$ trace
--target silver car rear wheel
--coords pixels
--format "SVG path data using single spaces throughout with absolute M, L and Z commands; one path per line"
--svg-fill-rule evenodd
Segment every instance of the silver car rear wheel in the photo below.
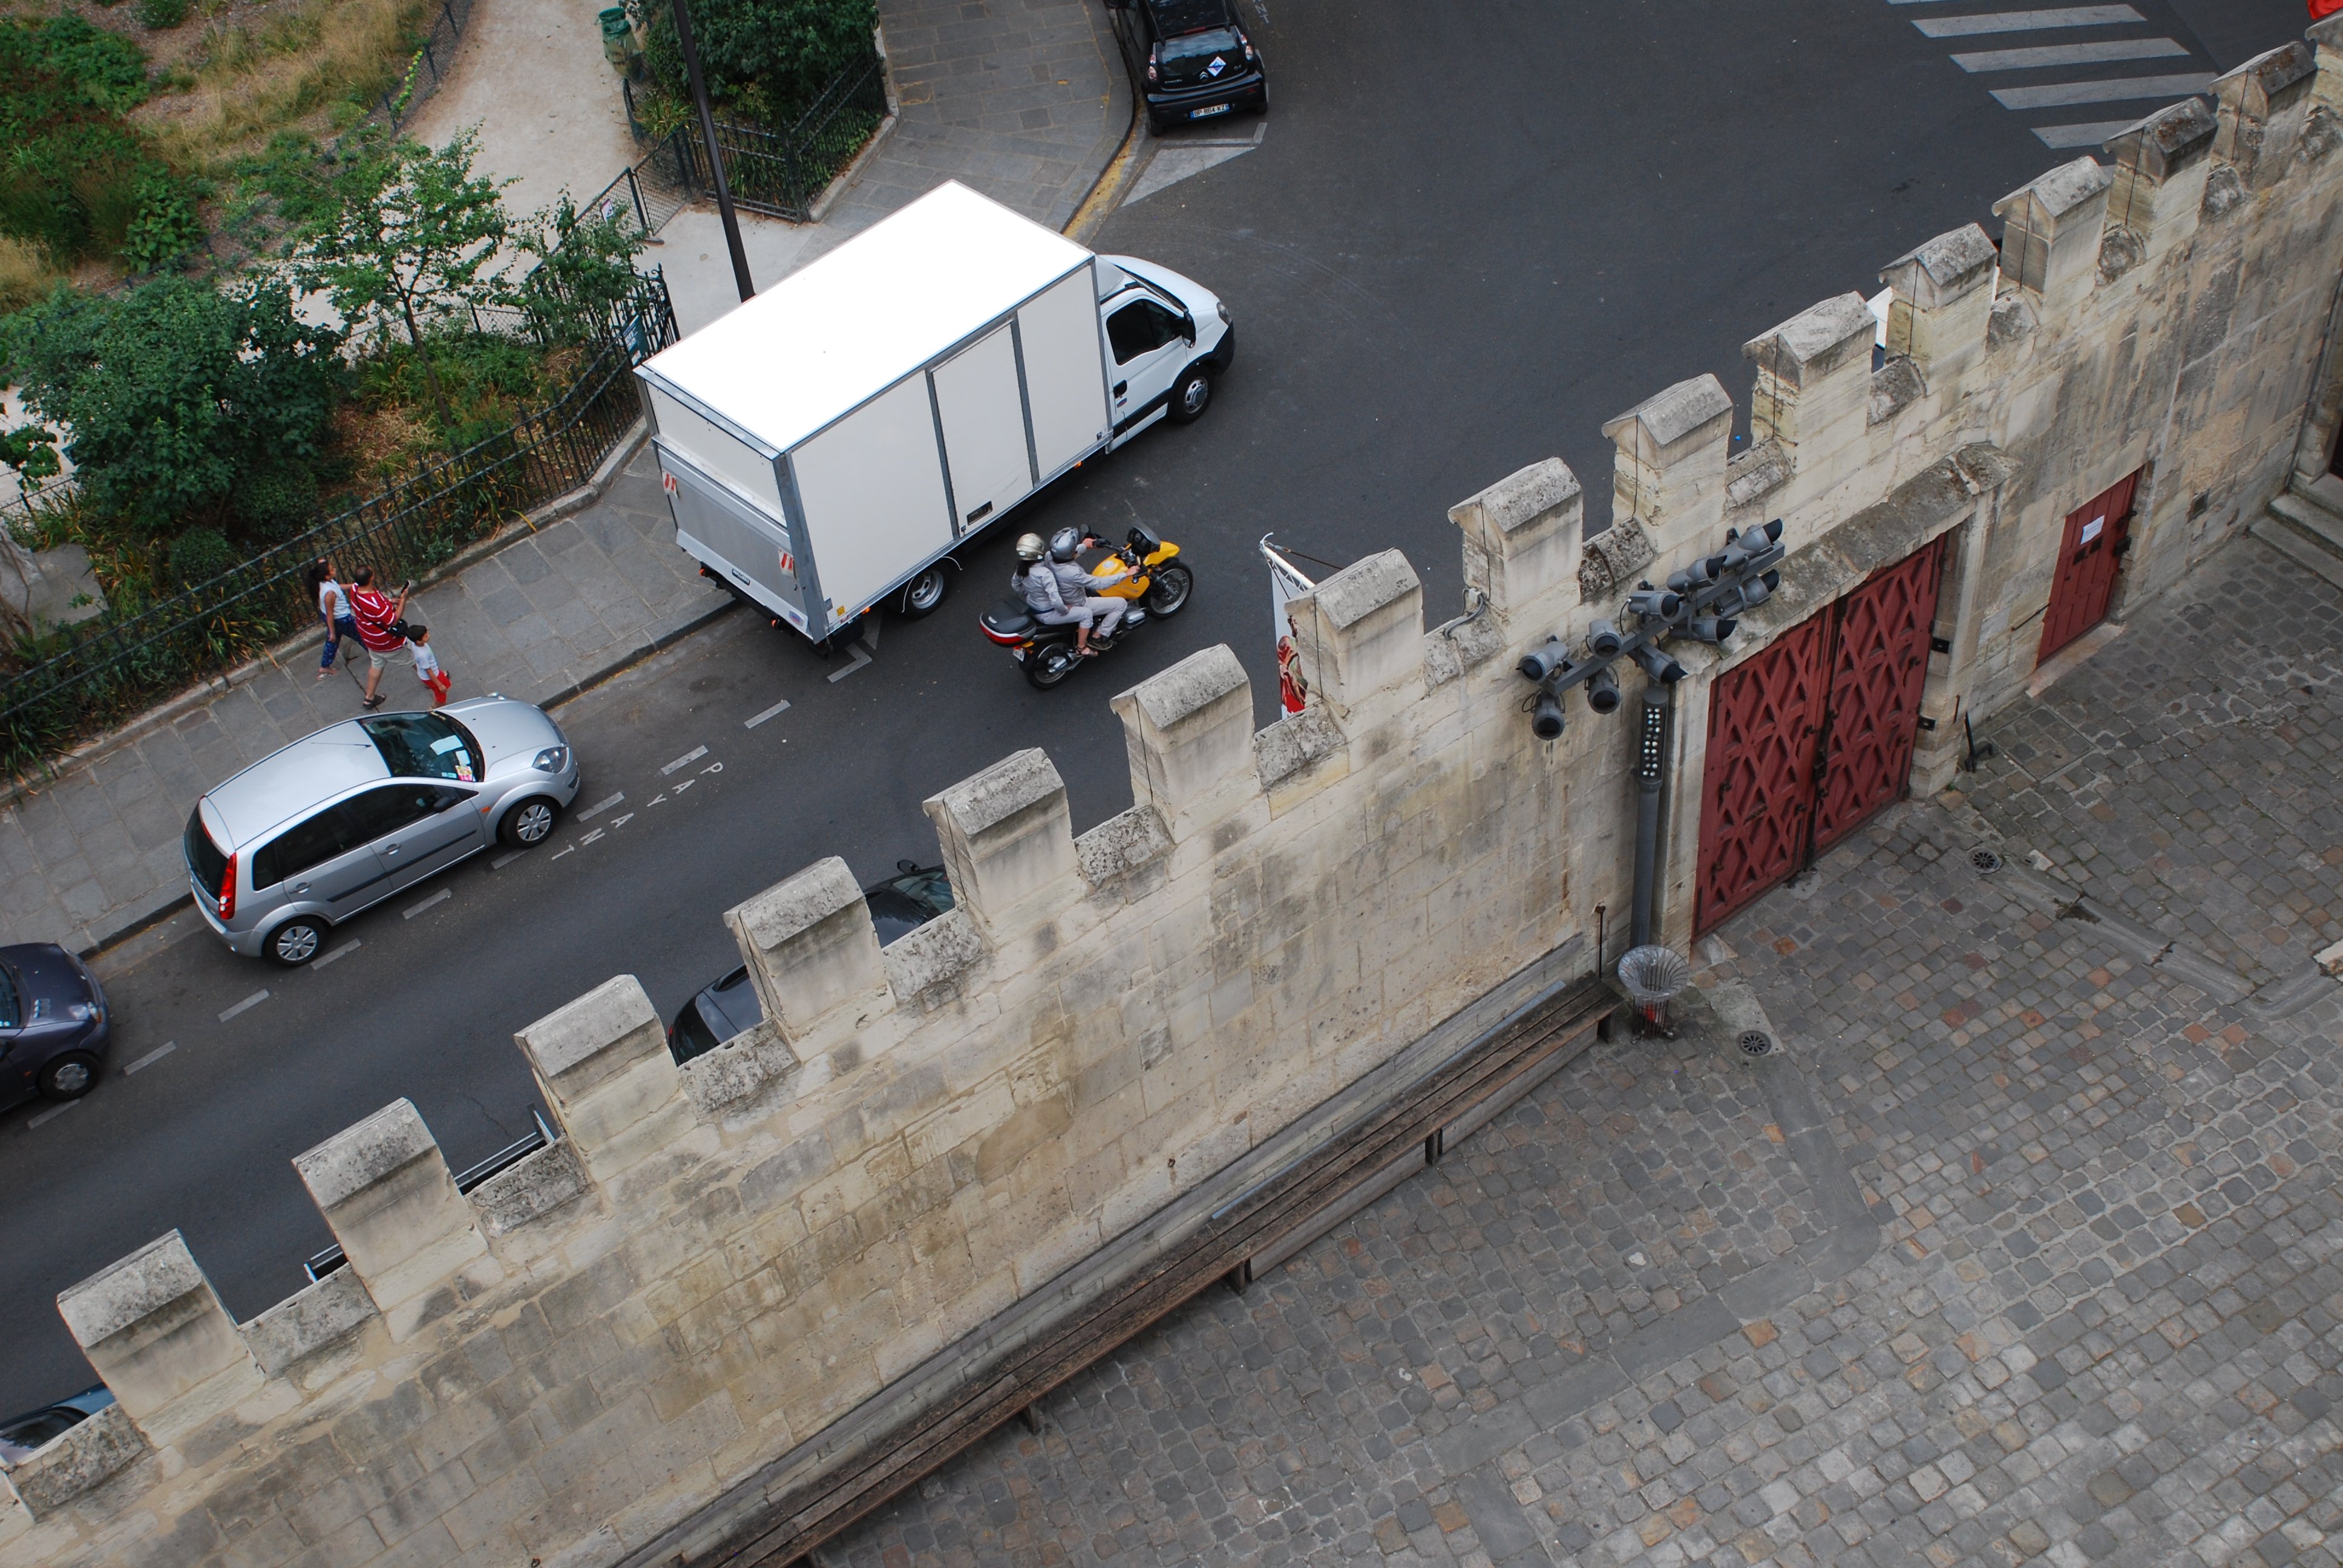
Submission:
M 264 945 L 264 953 L 270 960 L 286 967 L 297 967 L 315 960 L 322 945 L 324 930 L 317 921 L 307 918 L 297 918 L 280 925 L 271 931 Z

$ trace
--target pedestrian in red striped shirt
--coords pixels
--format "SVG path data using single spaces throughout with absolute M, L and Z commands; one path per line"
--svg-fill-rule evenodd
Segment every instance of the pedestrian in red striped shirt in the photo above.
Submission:
M 350 602 L 360 641 L 369 654 L 370 667 L 362 706 L 369 710 L 379 708 L 386 699 L 377 690 L 386 666 L 400 654 L 410 652 L 401 618 L 413 588 L 411 580 L 400 589 L 395 602 L 373 586 L 372 568 L 361 567 L 354 577 Z

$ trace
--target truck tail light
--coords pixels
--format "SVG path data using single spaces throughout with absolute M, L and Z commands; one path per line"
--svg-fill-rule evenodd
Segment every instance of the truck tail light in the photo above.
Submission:
M 218 917 L 224 921 L 231 920 L 235 914 L 240 853 L 231 853 L 226 859 L 217 901 Z

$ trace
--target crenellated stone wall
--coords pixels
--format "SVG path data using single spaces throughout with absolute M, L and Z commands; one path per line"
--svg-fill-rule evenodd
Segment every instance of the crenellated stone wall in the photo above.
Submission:
M 2343 259 L 2342 38 L 2321 37 L 2221 78 L 2218 113 L 2177 106 L 1996 203 L 2003 243 L 1967 225 L 1893 261 L 1885 364 L 1860 297 L 1832 298 L 1754 338 L 1749 441 L 1735 452 L 1733 400 L 1711 376 L 1677 384 L 1613 420 L 1614 527 L 1584 540 L 1579 480 L 1558 460 L 1534 465 L 1455 507 L 1470 592 L 1466 613 L 1427 631 L 1418 576 L 1397 551 L 1368 556 L 1293 605 L 1312 707 L 1256 732 L 1248 675 L 1225 647 L 1203 650 L 1112 699 L 1128 742 L 1133 806 L 1078 838 L 1051 759 L 1022 751 L 926 802 L 960 907 L 883 949 L 844 861 L 823 859 L 727 913 L 769 1021 L 679 1070 L 642 987 L 619 976 L 519 1034 L 558 1141 L 466 1194 L 412 1105 L 394 1102 L 295 1161 L 349 1262 L 249 1323 L 234 1322 L 176 1231 L 64 1293 L 59 1310 L 120 1404 L 50 1444 L 0 1483 L 0 1565 L 537 1563 L 545 1568 L 704 1562 L 786 1478 L 800 1487 L 903 1435 L 982 1376 L 1004 1324 L 1079 1309 L 1101 1257 L 1144 1258 L 1193 1228 L 1181 1214 L 1288 1130 L 1366 1104 L 1413 1041 L 1471 1050 L 1474 999 L 1590 969 L 1597 907 L 1623 920 L 1634 819 L 1628 725 L 1574 710 L 1561 740 L 1532 738 L 1513 660 L 1554 631 L 1575 638 L 1632 588 L 1720 547 L 1725 528 L 1783 518 L 1790 550 L 1779 592 L 1720 648 L 1670 646 L 1690 671 L 1676 691 L 1662 900 L 1665 939 L 1689 938 L 1709 694 L 1718 678 L 1878 569 L 1948 537 L 1912 788 L 1951 779 L 1961 718 L 2005 704 L 2030 680 L 2065 515 L 2134 470 L 2146 469 L 2114 612 L 2176 581 L 2281 489 L 2338 416 L 2329 321 Z

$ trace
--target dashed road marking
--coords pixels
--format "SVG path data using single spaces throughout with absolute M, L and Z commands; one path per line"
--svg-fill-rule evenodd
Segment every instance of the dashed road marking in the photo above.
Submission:
M 492 859 L 490 865 L 491 870 L 498 870 L 526 854 L 526 850 L 511 850 Z
M 2051 84 L 2044 85 L 1996 89 L 1990 95 L 2006 109 L 2026 109 L 2131 100 L 2172 100 L 2204 92 L 2212 84 L 2212 72 L 2201 72 L 2149 77 Z
M 176 1050 L 176 1041 L 170 1041 L 126 1066 L 123 1070 L 125 1076 L 134 1074 L 156 1062 Z
M 847 649 L 852 660 L 847 667 L 828 675 L 827 681 L 834 684 L 873 662 L 860 642 L 857 641 L 847 644 Z
M 2107 41 L 1954 53 L 1949 58 L 1964 72 L 1975 73 L 2096 64 L 2187 55 L 2187 47 L 2169 38 Z
M 785 699 L 745 720 L 744 728 L 751 729 L 788 710 L 792 704 Z
M 708 749 L 703 745 L 663 766 L 661 770 L 662 776 L 670 775 L 708 754 Z
M 225 1023 L 248 1010 L 269 999 L 271 992 L 264 988 L 248 996 L 218 1014 L 219 1022 Z
M 411 920 L 439 903 L 450 900 L 453 890 L 444 888 L 437 892 L 404 910 L 403 919 Z
M 363 945 L 359 940 L 354 940 L 321 956 L 313 962 L 312 969 L 320 969 L 341 959 Z
M 1916 20 L 1913 25 L 1923 35 L 1933 38 L 1975 35 L 2007 32 L 2027 32 L 2143 22 L 2143 16 L 2129 5 L 2099 5 L 1946 16 Z
M 26 1131 L 35 1130 L 77 1106 L 81 1102 L 77 1100 L 65 1101 L 39 1113 L 29 1120 L 26 1124 Z
M 575 819 L 581 822 L 588 821 L 597 816 L 623 802 L 626 798 L 623 792 L 615 793 L 576 815 Z

